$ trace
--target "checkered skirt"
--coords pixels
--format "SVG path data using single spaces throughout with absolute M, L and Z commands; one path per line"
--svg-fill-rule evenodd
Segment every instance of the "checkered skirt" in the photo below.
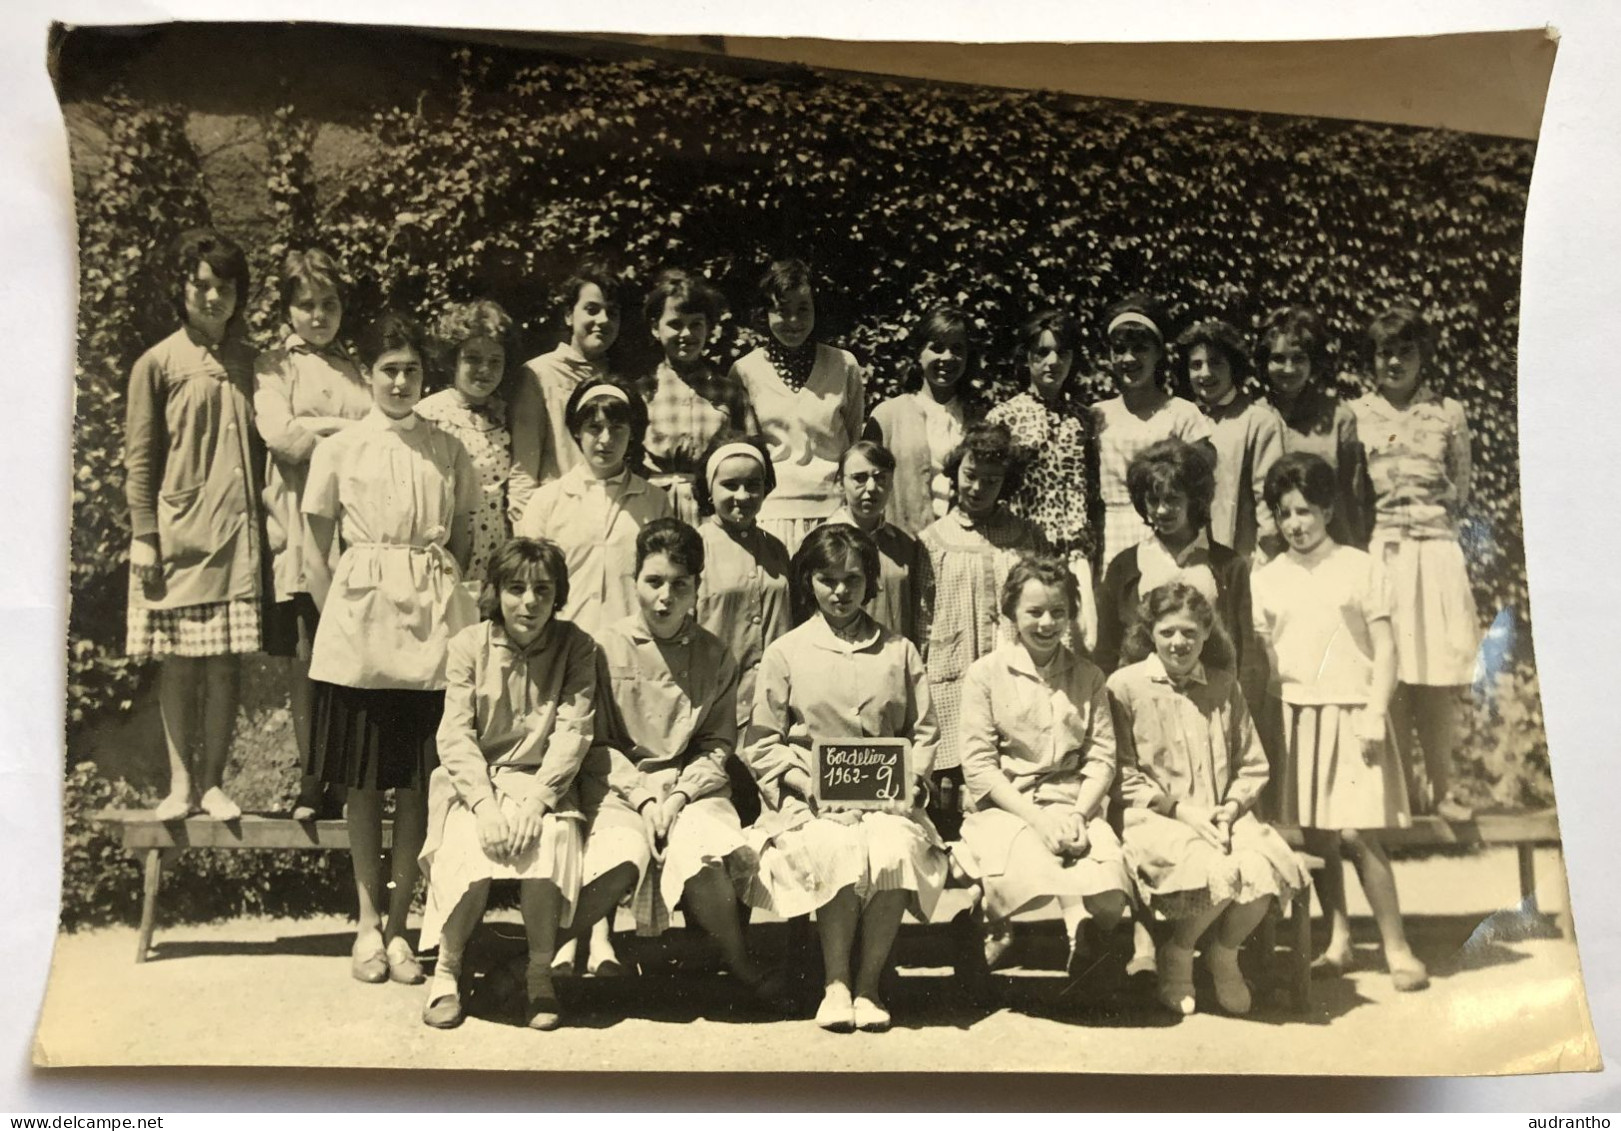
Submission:
M 262 648 L 262 617 L 260 601 L 256 597 L 169 608 L 153 609 L 132 600 L 127 615 L 126 653 L 135 658 L 174 656 L 194 658 L 259 652 Z

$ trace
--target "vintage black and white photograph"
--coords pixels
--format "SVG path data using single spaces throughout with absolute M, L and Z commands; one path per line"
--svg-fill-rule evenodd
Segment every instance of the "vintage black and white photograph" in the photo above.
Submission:
M 1537 672 L 1521 512 L 1518 362 L 1523 230 L 1554 39 L 1514 41 L 1540 83 L 1519 113 L 1427 119 L 1212 106 L 1091 94 L 1062 47 L 954 47 L 965 66 L 920 66 L 941 53 L 787 41 L 604 37 L 320 24 L 55 28 L 49 58 L 69 140 L 78 236 L 62 905 L 36 1064 L 633 1070 L 694 1047 L 709 1070 L 1469 1075 L 1588 1070 L 1600 1064 L 1579 967 Z

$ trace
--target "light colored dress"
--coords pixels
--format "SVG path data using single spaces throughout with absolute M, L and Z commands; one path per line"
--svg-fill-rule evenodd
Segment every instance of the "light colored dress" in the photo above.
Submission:
M 546 880 L 556 884 L 564 899 L 561 925 L 569 925 L 582 880 L 583 825 L 577 776 L 592 739 L 597 673 L 596 645 L 585 633 L 569 623 L 553 619 L 526 648 L 513 641 L 498 622 L 483 622 L 466 628 L 450 641 L 444 709 L 436 736 L 440 765 L 431 775 L 428 791 L 428 832 L 420 858 L 427 881 L 427 895 L 419 947 L 435 946 L 446 919 L 471 886 L 494 879 Z M 500 806 L 504 816 L 512 820 L 523 803 L 537 799 L 547 806 L 539 841 L 520 858 L 501 860 L 490 858 L 480 846 L 473 806 L 486 797 Z
M 756 521 L 782 541 L 791 555 L 807 533 L 828 518 L 841 503 L 836 464 L 844 451 L 862 435 L 865 416 L 863 370 L 850 352 L 817 342 L 814 362 L 803 385 L 791 385 L 778 370 L 764 347 L 753 351 L 736 361 L 731 372 L 745 390 L 773 464 L 778 486 L 765 498 Z
M 505 493 L 512 466 L 511 437 L 506 426 L 506 403 L 496 394 L 481 406 L 470 405 L 460 391 L 451 387 L 420 400 L 416 412 L 459 440 L 467 450 L 478 476 L 481 495 L 479 504 L 472 516 L 472 550 L 464 577 L 475 594 L 485 579 L 491 560 L 509 536 Z
M 691 483 L 703 472 L 702 456 L 712 437 L 725 426 L 749 433 L 756 430 L 745 390 L 734 373 L 719 374 L 707 363 L 701 363 L 690 375 L 682 376 L 665 360 L 652 375 L 637 382 L 635 388 L 647 407 L 648 425 L 644 440 L 648 480 L 669 494 L 675 516 L 693 526 L 700 521 Z
M 1225 405 L 1208 406 L 1205 411 L 1211 427 L 1211 440 L 1216 452 L 1215 476 L 1216 487 L 1210 510 L 1210 539 L 1235 551 L 1245 562 L 1253 562 L 1263 543 L 1275 553 L 1278 547 L 1276 523 L 1263 495 L 1267 472 L 1284 452 L 1282 419 L 1271 407 L 1238 391 Z
M 477 619 L 476 606 L 461 583 L 461 571 L 447 548 L 456 515 L 471 513 L 479 499 L 478 481 L 466 449 L 453 437 L 413 414 L 396 421 L 375 408 L 368 416 L 318 444 L 312 457 L 301 506 L 304 513 L 335 521 L 343 551 L 325 599 L 312 653 L 311 679 L 353 688 L 423 690 L 444 689 L 446 644 L 451 636 Z
M 1063 647 L 1045 668 L 1039 668 L 1022 645 L 1011 642 L 975 662 L 968 671 L 963 690 L 962 746 L 964 786 L 979 808 L 965 816 L 955 856 L 965 870 L 983 883 L 988 914 L 995 920 L 1041 906 L 1054 897 L 1083 897 L 1130 889 L 1119 839 L 1107 820 L 1108 786 L 1114 781 L 1116 752 L 1112 717 L 1101 670 Z M 1084 816 L 1090 847 L 1085 857 L 1066 861 L 1050 851 L 1025 819 L 986 800 L 993 785 L 1005 779 L 1040 808 L 1077 811 L 1083 782 L 1096 781 L 1104 788 L 1101 802 Z
M 1139 416 L 1128 409 L 1122 397 L 1116 396 L 1093 405 L 1091 411 L 1098 452 L 1098 491 L 1104 507 L 1103 551 L 1099 562 L 1106 568 L 1119 554 L 1149 535 L 1151 530 L 1134 508 L 1127 486 L 1127 469 L 1134 456 L 1155 442 L 1174 437 L 1194 444 L 1211 437 L 1210 423 L 1193 403 L 1172 395 L 1147 416 Z
M 561 615 L 594 634 L 598 627 L 629 615 L 638 608 L 635 593 L 635 541 L 642 526 L 672 513 L 668 497 L 629 469 L 607 480 L 597 478 L 584 463 L 536 491 L 513 533 L 520 536 L 549 538 L 563 550 L 569 577 L 569 597 Z
M 784 777 L 795 768 L 812 774 L 812 742 L 822 739 L 900 737 L 911 739 L 913 772 L 926 781 L 931 773 L 937 738 L 923 664 L 914 645 L 866 617 L 866 635 L 853 642 L 840 639 L 819 615 L 774 642 L 765 653 L 744 755 L 758 782 L 765 810 L 747 834 L 758 859 L 758 873 L 744 896 L 750 904 L 788 918 L 810 913 L 850 886 L 864 904 L 875 892 L 901 890 L 910 893 L 910 908 L 919 919 L 928 919 L 944 885 L 947 868 L 944 847 L 935 828 L 921 809 L 902 815 L 868 810 L 849 823 L 813 815 L 805 800 L 784 787 Z
M 879 405 L 870 416 L 866 429 L 868 437 L 881 441 L 896 458 L 893 489 L 887 508 L 888 521 L 914 537 L 933 521 L 945 515 L 949 507 L 951 484 L 943 472 L 946 459 L 964 436 L 964 402 L 960 396 L 942 405 L 927 391 L 922 389 L 890 398 Z
M 1458 534 L 1459 517 L 1469 498 L 1472 470 L 1469 429 L 1462 405 L 1422 387 L 1406 409 L 1398 409 L 1378 394 L 1368 394 L 1351 403 L 1367 458 L 1376 507 L 1369 549 L 1390 599 L 1400 682 L 1413 685 L 1460 686 L 1473 682 L 1477 653 L 1483 634 Z
M 265 506 L 267 548 L 272 556 L 271 577 L 275 601 L 283 603 L 311 590 L 305 571 L 305 556 L 316 552 L 300 505 L 310 459 L 319 439 L 368 415 L 374 402 L 361 367 L 340 344 L 317 350 L 289 329 L 278 347 L 261 352 L 255 363 L 254 421 L 268 451 L 263 495 Z
M 972 663 L 1012 637 L 1000 614 L 1001 590 L 1011 567 L 1023 553 L 1048 551 L 1046 540 L 1038 527 L 999 504 L 990 517 L 978 523 L 958 508 L 924 530 L 919 539 L 927 572 L 921 587 L 919 622 L 933 705 L 940 730 L 940 749 L 934 767 L 940 771 L 960 766 L 962 680 Z
M 698 526 L 705 548 L 705 566 L 700 582 L 696 615 L 698 623 L 721 640 L 738 667 L 737 716 L 739 734 L 746 728 L 753 708 L 757 673 L 766 648 L 792 627 L 788 554 L 779 539 L 755 526 L 744 529 L 730 528 L 712 515 Z
M 1356 730 L 1358 712 L 1368 704 L 1373 678 L 1372 622 L 1390 619 L 1389 601 L 1379 584 L 1370 555 L 1326 540 L 1308 555 L 1289 550 L 1255 572 L 1251 585 L 1256 636 L 1267 652 L 1274 677 L 1275 716 L 1281 726 L 1274 763 L 1281 824 L 1326 829 L 1370 829 L 1405 826 L 1411 823 L 1407 784 L 1393 737 L 1389 735 L 1373 761 L 1368 760 Z
M 1142 897 L 1157 919 L 1191 917 L 1226 899 L 1244 903 L 1268 896 L 1286 900 L 1310 880 L 1298 858 L 1273 828 L 1259 820 L 1253 812 L 1267 781 L 1268 762 L 1234 676 L 1199 664 L 1181 685 L 1170 678 L 1157 654 L 1114 673 L 1106 682 L 1115 718 L 1125 859 Z M 1239 815 L 1231 827 L 1231 851 L 1225 853 L 1171 814 L 1182 800 L 1213 808 L 1228 801 L 1237 804 Z
M 626 862 L 634 866 L 638 876 L 631 898 L 639 935 L 662 935 L 687 883 L 710 865 L 723 867 L 740 897 L 750 885 L 755 861 L 732 803 L 725 763 L 736 747 L 737 667 L 719 639 L 692 622 L 672 640 L 657 640 L 637 614 L 603 629 L 598 636 L 605 671 L 600 673 L 597 737 L 582 784 L 586 808 L 592 815 L 587 838 L 584 883 L 589 883 Z M 660 804 L 677 791 L 688 799 L 667 835 L 662 861 L 656 860 L 640 811 L 645 804 Z
M 1014 513 L 1034 521 L 1052 546 L 1067 558 L 1092 560 L 1098 545 L 1089 510 L 1095 495 L 1091 429 L 1083 410 L 1050 405 L 1026 390 L 991 409 L 985 421 L 1007 425 L 1026 463 L 1020 490 L 1007 500 Z
M 918 559 L 922 551 L 918 541 L 888 521 L 882 523 L 872 535 L 879 552 L 879 579 L 877 592 L 870 596 L 866 609 L 879 623 L 917 644 L 921 644 L 918 628 L 918 599 L 916 578 L 919 572 Z M 858 526 L 847 507 L 840 507 L 827 522 Z
M 512 395 L 509 418 L 513 459 L 508 491 L 509 517 L 516 525 L 536 488 L 554 480 L 583 463 L 583 456 L 566 423 L 566 406 L 574 390 L 588 379 L 609 376 L 606 361 L 589 361 L 569 342 L 563 342 L 550 352 L 536 357 L 525 364 Z

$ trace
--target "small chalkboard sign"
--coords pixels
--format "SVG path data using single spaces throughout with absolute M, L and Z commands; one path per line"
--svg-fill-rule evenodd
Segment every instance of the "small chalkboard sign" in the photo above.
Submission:
M 818 808 L 867 809 L 884 809 L 898 802 L 904 804 L 910 801 L 912 786 L 910 741 L 903 738 L 853 738 L 836 740 L 818 739 L 813 742 L 813 789 Z

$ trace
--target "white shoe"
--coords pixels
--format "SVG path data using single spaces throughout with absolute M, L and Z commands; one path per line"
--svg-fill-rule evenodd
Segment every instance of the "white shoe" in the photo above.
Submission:
M 848 988 L 839 983 L 828 987 L 815 1015 L 815 1022 L 819 1027 L 831 1032 L 847 1033 L 854 1031 L 856 1024 L 855 1006 L 852 1001 Z
M 240 807 L 217 786 L 212 787 L 203 794 L 200 800 L 200 807 L 206 815 L 218 821 L 225 822 L 235 821 L 243 815 Z
M 1214 944 L 1207 951 L 1206 963 L 1213 979 L 1216 998 L 1222 1009 L 1231 1014 L 1240 1015 L 1247 1013 L 1252 1005 L 1251 992 L 1238 964 L 1238 952 L 1236 948 Z
M 870 997 L 862 996 L 855 999 L 853 1005 L 854 1022 L 857 1029 L 866 1032 L 886 1032 L 891 1026 L 892 1019 L 889 1012 L 881 1003 Z

